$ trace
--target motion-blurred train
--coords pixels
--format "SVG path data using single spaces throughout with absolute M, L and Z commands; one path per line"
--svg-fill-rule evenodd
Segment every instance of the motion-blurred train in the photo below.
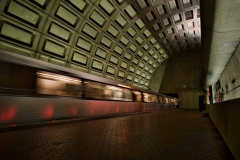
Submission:
M 168 96 L 137 88 L 133 86 L 128 86 L 124 84 L 119 84 L 119 82 L 96 76 L 68 68 L 31 58 L 23 56 L 6 51 L 0 50 L 0 125 L 19 124 L 34 122 L 52 121 L 73 118 L 86 118 L 106 116 L 136 112 L 141 112 L 155 110 L 165 110 L 172 109 L 177 100 L 177 99 Z

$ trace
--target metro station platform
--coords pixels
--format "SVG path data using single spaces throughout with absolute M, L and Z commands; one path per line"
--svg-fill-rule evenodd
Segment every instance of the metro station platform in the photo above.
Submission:
M 10 159 L 15 160 L 25 159 L 42 160 L 48 159 L 50 160 L 85 159 L 87 160 L 92 159 L 150 159 L 173 160 L 229 160 L 234 159 L 209 117 L 204 117 L 201 112 L 194 110 L 175 109 L 170 111 L 158 111 L 142 114 L 136 114 L 136 115 L 93 120 L 76 122 L 74 123 L 49 126 L 4 132 L 0 132 L 0 160 L 6 160 Z

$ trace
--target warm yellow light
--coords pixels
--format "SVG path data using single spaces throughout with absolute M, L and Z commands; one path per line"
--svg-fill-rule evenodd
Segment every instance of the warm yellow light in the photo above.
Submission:
M 37 74 L 44 77 L 55 79 L 65 81 L 79 83 L 82 81 L 79 80 L 64 76 L 60 75 L 55 75 L 51 73 L 44 73 L 38 72 Z
M 118 86 L 119 86 L 127 88 L 132 88 L 130 86 L 122 85 L 123 84 L 118 84 Z

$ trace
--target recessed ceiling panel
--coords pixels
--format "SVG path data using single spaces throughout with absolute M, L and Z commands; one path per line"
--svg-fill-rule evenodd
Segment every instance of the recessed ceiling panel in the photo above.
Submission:
M 39 0 L 31 1 L 7 0 L 1 2 L 0 23 L 0 37 L 1 43 L 0 48 L 21 54 L 26 51 L 24 55 L 28 56 L 59 65 L 68 67 L 104 77 L 122 81 L 146 88 L 153 72 L 163 61 L 173 54 L 189 48 L 199 47 L 201 39 L 200 20 L 200 9 L 199 2 L 195 0 L 161 0 L 157 1 L 149 0 L 79 0 L 53 1 Z M 225 42 L 222 47 L 231 47 L 235 45 L 235 42 Z
M 161 5 L 157 7 L 157 10 L 160 16 L 161 15 L 166 14 L 166 10 L 164 5 Z
M 148 1 L 146 0 L 136 0 L 141 9 L 142 9 L 149 6 Z
M 110 1 L 108 0 L 101 0 L 101 2 L 99 4 L 100 7 L 103 8 L 104 11 L 109 15 L 111 15 L 115 8 L 114 7 Z
M 155 16 L 153 12 L 151 11 L 147 13 L 146 16 L 149 22 L 150 21 L 151 21 L 155 19 Z
M 137 14 L 132 5 L 128 5 L 125 9 L 126 12 L 129 17 L 132 18 Z
M 142 29 L 145 25 L 141 19 L 139 19 L 135 22 L 139 29 Z

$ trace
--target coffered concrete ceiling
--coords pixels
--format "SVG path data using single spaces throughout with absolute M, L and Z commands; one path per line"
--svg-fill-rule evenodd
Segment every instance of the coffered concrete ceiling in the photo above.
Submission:
M 96 75 L 124 82 L 145 88 L 149 85 L 149 81 L 156 68 L 166 59 L 171 55 L 186 49 L 200 47 L 201 37 L 199 0 L 55 0 L 0 0 L 0 48 L 6 50 L 59 65 Z

